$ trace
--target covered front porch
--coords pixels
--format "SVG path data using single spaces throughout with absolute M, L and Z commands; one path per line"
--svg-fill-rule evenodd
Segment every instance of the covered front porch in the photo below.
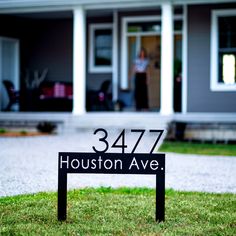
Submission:
M 152 79 L 149 89 L 150 111 L 155 111 L 163 115 L 170 115 L 176 112 L 186 112 L 185 82 L 179 84 L 175 82 L 176 77 L 174 63 L 178 59 L 179 68 L 177 73 L 182 75 L 182 81 L 185 81 L 185 64 L 183 56 L 185 52 L 185 6 L 174 6 L 169 2 L 162 3 L 158 2 L 154 4 L 132 4 L 115 6 L 109 5 L 78 6 L 68 9 L 21 9 L 1 12 L 1 18 L 9 22 L 12 27 L 0 27 L 1 43 L 1 49 L 12 51 L 11 63 L 8 64 L 10 69 L 14 67 L 14 75 L 9 75 L 8 70 L 1 75 L 1 83 L 10 76 L 15 86 L 16 90 L 20 90 L 21 98 L 19 106 L 13 109 L 26 112 L 31 111 L 71 111 L 75 115 L 81 115 L 89 111 L 93 111 L 89 105 L 91 102 L 90 91 L 99 91 L 104 81 L 110 81 L 109 99 L 113 102 L 122 101 L 131 96 L 124 110 L 133 112 L 132 87 L 129 78 L 130 66 L 140 47 L 144 45 L 148 50 L 152 68 Z M 110 49 L 96 48 L 96 38 L 102 33 L 106 34 L 111 31 L 110 44 Z M 2 87 L 1 93 L 2 111 L 6 105 L 6 93 Z M 101 61 L 110 54 L 109 61 Z M 8 44 L 11 39 L 17 40 L 12 44 Z M 98 49 L 103 57 L 99 57 Z M 0 56 L 4 60 L 4 53 Z
M 6 113 L 2 112 L 0 115 L 0 127 L 8 129 L 9 128 L 14 130 L 16 128 L 22 130 L 35 129 L 38 123 L 46 121 L 57 125 L 57 132 L 60 134 L 74 134 L 80 132 L 89 132 L 93 133 L 95 129 L 102 127 L 110 132 L 119 132 L 123 129 L 129 130 L 134 128 L 147 130 L 152 129 L 164 129 L 169 139 L 208 142 L 223 142 L 227 143 L 236 141 L 236 133 L 235 129 L 236 125 L 236 115 L 232 113 L 231 114 L 211 113 L 194 113 L 182 114 L 162 115 L 158 113 L 142 112 L 137 113 L 131 112 L 91 112 L 80 115 L 75 115 L 70 113 L 56 112 L 18 112 L 16 117 L 16 112 L 10 112 Z

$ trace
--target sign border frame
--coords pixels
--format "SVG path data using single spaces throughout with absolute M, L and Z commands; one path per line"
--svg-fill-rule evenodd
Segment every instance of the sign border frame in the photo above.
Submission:
M 93 173 L 89 172 L 89 171 L 85 173 L 84 172 L 74 171 L 73 172 L 63 169 L 65 168 L 60 168 L 60 158 L 62 154 L 68 154 L 66 155 L 75 154 L 81 154 L 90 155 L 90 154 L 94 155 L 94 154 L 102 156 L 105 154 L 81 152 L 59 152 L 58 155 L 58 190 L 57 213 L 57 217 L 59 221 L 65 221 L 67 218 L 67 175 L 70 174 L 89 174 L 87 173 L 96 174 L 127 174 L 125 173 L 97 173 L 93 172 Z M 148 153 L 140 153 L 141 154 L 147 156 L 152 156 L 154 155 L 163 159 L 164 168 L 160 171 L 159 169 L 155 174 L 147 174 L 150 175 L 155 175 L 156 177 L 156 209 L 155 220 L 159 222 L 161 222 L 165 220 L 165 154 L 161 153 L 154 153 L 156 154 L 151 153 L 147 154 Z M 114 155 L 125 156 L 134 156 L 138 154 L 140 154 L 139 153 L 133 154 L 129 154 L 111 153 L 107 153 L 104 155 Z M 129 174 L 133 174 L 134 173 L 129 173 Z M 146 174 L 140 173 L 144 175 Z

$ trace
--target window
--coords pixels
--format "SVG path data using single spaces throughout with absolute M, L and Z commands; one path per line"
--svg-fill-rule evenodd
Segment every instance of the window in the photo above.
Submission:
M 181 32 L 183 28 L 183 20 L 181 19 L 178 19 L 174 20 L 174 31 L 180 31 Z
M 214 91 L 236 91 L 236 10 L 217 10 L 212 12 L 212 17 L 211 40 L 211 89 Z
M 132 22 L 128 23 L 128 25 L 127 29 L 128 33 L 132 33 L 136 32 L 134 33 L 143 32 L 159 32 L 160 34 L 161 30 L 161 22 L 154 21 L 152 22 Z
M 112 24 L 91 24 L 90 27 L 90 46 L 89 61 L 90 59 L 89 66 L 89 72 L 94 73 L 98 73 L 111 72 L 112 70 L 112 48 L 113 43 L 112 28 Z

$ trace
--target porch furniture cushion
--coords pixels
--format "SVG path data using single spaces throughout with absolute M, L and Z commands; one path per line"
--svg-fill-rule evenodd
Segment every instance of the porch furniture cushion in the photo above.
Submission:
M 72 84 L 67 82 L 44 82 L 40 87 L 39 99 L 38 104 L 38 110 L 41 111 L 72 111 L 72 103 L 73 93 L 72 95 L 73 89 Z
M 53 83 L 51 82 L 46 84 L 45 84 L 41 86 L 40 93 L 40 99 L 55 98 L 63 98 L 72 99 L 72 91 L 73 93 L 72 85 L 67 83 L 61 83 L 57 82 Z

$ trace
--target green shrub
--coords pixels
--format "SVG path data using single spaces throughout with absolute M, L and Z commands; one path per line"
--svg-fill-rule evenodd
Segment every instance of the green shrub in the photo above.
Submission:
M 4 128 L 0 128 L 0 134 L 6 133 L 6 130 Z
M 56 125 L 51 122 L 45 121 L 44 122 L 40 122 L 37 126 L 37 130 L 44 133 L 53 133 L 56 128 Z
M 21 130 L 20 133 L 22 135 L 27 135 L 28 132 L 25 130 Z

